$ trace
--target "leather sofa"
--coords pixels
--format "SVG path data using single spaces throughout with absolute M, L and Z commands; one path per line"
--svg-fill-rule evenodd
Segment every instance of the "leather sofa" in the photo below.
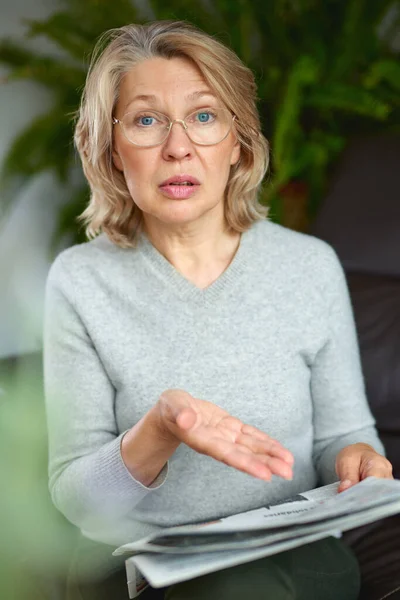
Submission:
M 400 189 L 398 178 L 400 167 L 400 134 L 355 139 L 347 147 L 329 186 L 329 191 L 313 224 L 311 233 L 330 243 L 335 249 L 345 270 L 353 305 L 368 399 L 389 459 L 392 463 L 395 477 L 400 479 Z M 400 515 L 347 533 L 344 538 L 354 549 L 361 565 L 363 586 L 360 600 L 400 599 Z

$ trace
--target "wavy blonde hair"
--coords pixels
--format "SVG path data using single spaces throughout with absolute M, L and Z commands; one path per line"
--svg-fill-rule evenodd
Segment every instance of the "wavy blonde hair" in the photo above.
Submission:
M 135 247 L 137 234 L 143 226 L 143 214 L 130 195 L 123 174 L 115 168 L 112 158 L 113 129 L 112 116 L 117 102 L 121 78 L 139 62 L 154 57 L 170 59 L 176 57 L 187 58 L 196 65 L 207 83 L 222 102 L 236 117 L 235 124 L 236 132 L 241 148 L 239 162 L 232 166 L 225 193 L 225 216 L 228 227 L 237 232 L 244 232 L 253 222 L 266 218 L 268 210 L 258 202 L 258 191 L 268 167 L 269 155 L 268 144 L 261 132 L 258 112 L 256 106 L 256 87 L 253 74 L 241 61 L 235 53 L 217 40 L 188 23 L 180 21 L 157 21 L 146 25 L 129 25 L 104 32 L 95 46 L 77 118 L 74 138 L 91 191 L 90 203 L 79 218 L 85 223 L 87 236 L 91 239 L 101 232 L 106 233 L 111 240 L 122 247 Z

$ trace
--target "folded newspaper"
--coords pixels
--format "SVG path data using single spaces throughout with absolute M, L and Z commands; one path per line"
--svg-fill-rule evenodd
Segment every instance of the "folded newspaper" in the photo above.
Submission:
M 131 555 L 126 562 L 130 598 L 137 597 L 145 587 L 143 579 L 156 588 L 165 586 L 277 553 L 349 530 L 400 512 L 400 480 L 379 479 L 371 477 L 341 493 L 337 493 L 338 483 L 308 491 L 280 503 L 241 513 L 207 523 L 166 528 L 138 541 L 126 544 L 114 551 L 114 555 Z

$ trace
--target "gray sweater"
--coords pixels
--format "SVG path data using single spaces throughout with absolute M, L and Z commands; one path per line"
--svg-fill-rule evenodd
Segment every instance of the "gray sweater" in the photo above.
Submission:
M 143 234 L 136 249 L 120 249 L 103 234 L 91 242 L 73 247 L 61 253 L 52 266 L 47 285 L 45 329 L 45 384 L 49 434 L 50 488 L 55 505 L 86 537 L 117 545 L 139 538 L 161 527 L 207 520 L 255 508 L 337 479 L 333 465 L 338 451 L 348 444 L 364 441 L 383 453 L 366 400 L 351 305 L 343 272 L 332 247 L 315 238 L 289 230 L 265 220 L 254 224 L 242 237 L 238 251 L 226 271 L 208 288 L 200 289 L 190 282 L 161 255 Z M 272 482 L 261 481 L 199 454 L 182 443 L 149 489 L 133 478 L 123 463 L 120 450 L 121 437 L 155 404 L 162 390 L 182 388 L 194 396 L 214 402 L 233 415 L 277 438 L 295 457 L 293 481 L 273 477 Z

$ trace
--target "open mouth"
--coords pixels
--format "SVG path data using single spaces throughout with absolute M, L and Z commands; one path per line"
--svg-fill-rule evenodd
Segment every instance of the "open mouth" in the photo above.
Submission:
M 190 182 L 172 182 L 168 185 L 181 186 L 193 186 L 194 184 Z
M 181 174 L 179 175 L 174 175 L 169 178 L 164 180 L 159 186 L 163 188 L 171 186 L 182 187 L 195 187 L 200 185 L 200 181 L 192 175 L 188 174 Z

